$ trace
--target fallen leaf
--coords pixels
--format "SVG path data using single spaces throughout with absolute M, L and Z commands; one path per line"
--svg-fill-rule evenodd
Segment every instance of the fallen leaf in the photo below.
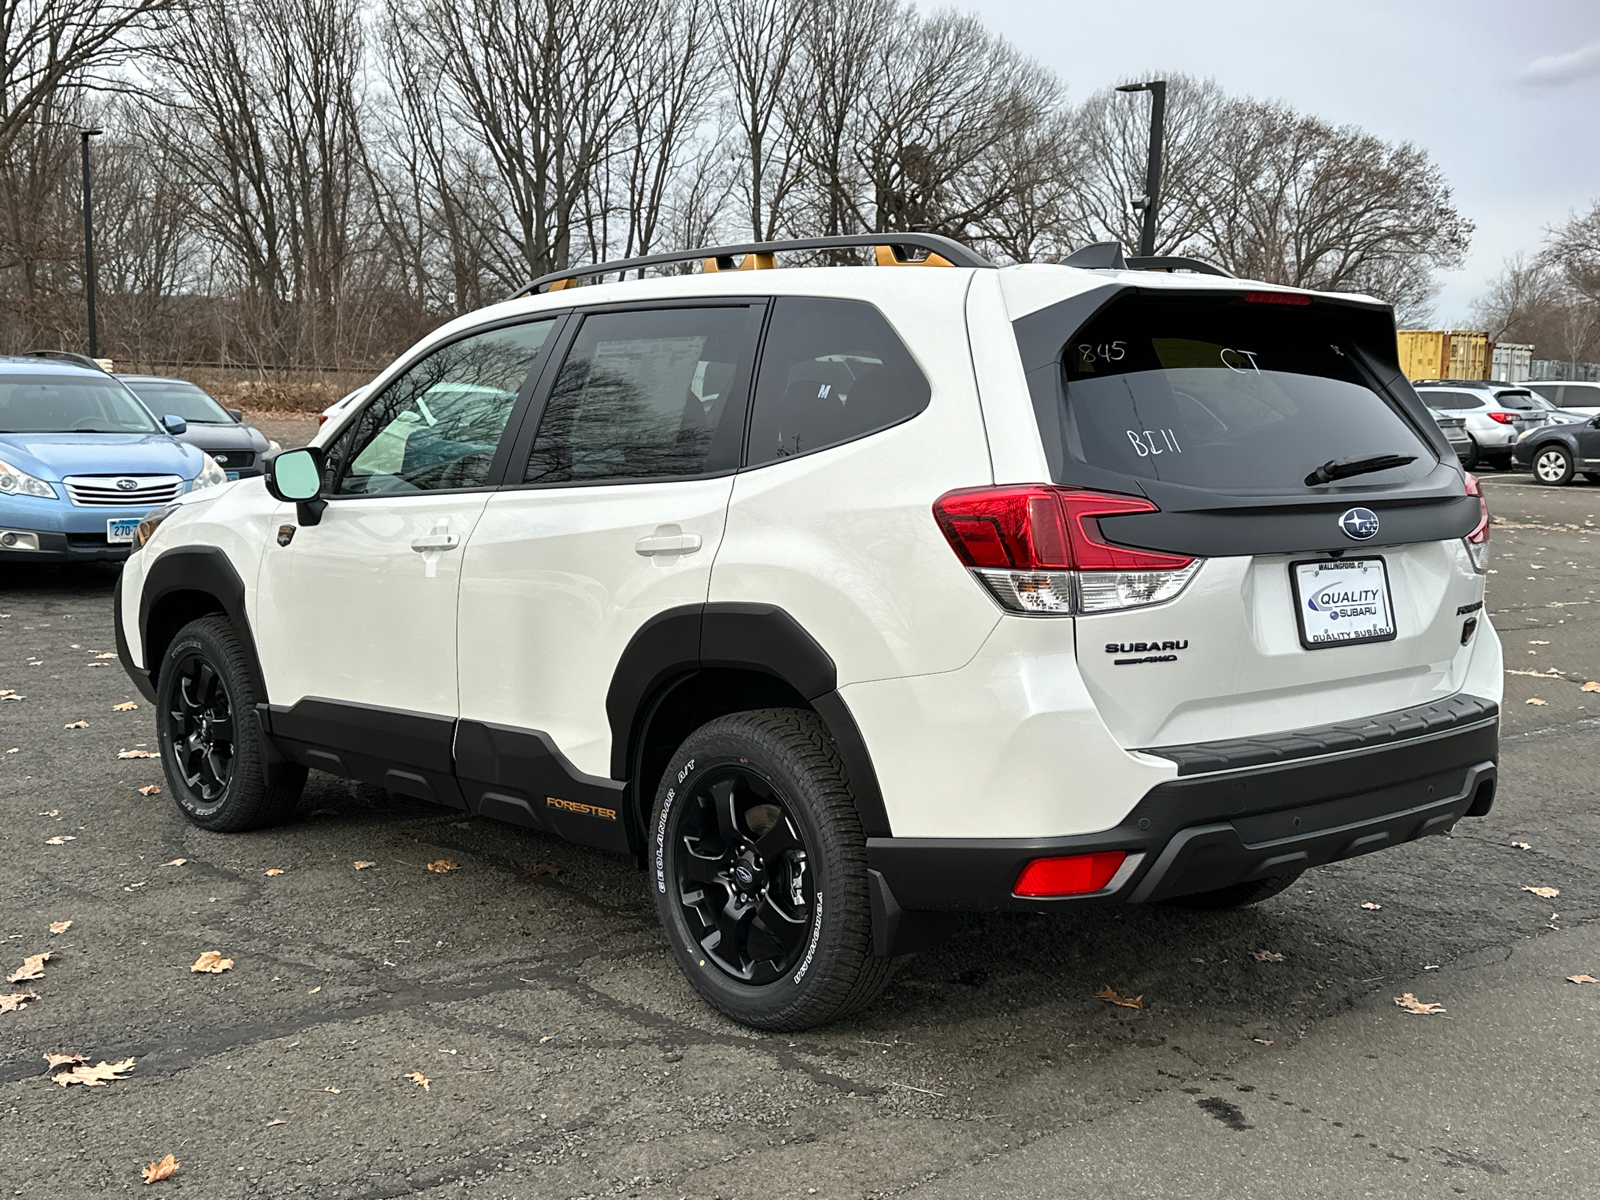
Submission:
M 1525 704 L 1537 706 L 1544 706 L 1548 703 L 1542 699 L 1535 697 L 1526 699 Z
M 96 658 L 101 660 L 114 659 L 118 657 L 116 653 L 111 651 L 96 654 Z
M 540 1044 L 544 1044 L 554 1039 L 554 1035 L 546 1035 L 540 1037 L 539 1042 Z
M 263 873 L 269 877 L 274 877 L 283 875 L 285 872 L 279 868 L 272 868 L 267 870 Z
M 41 1057 L 47 1062 L 47 1073 L 63 1066 L 74 1065 L 87 1062 L 86 1056 L 80 1053 L 58 1053 L 44 1052 Z
M 75 835 L 58 835 L 45 840 L 45 844 L 54 846 L 63 845 L 68 842 L 76 839 Z
M 223 957 L 220 952 L 214 950 L 203 952 L 191 967 L 191 971 L 195 973 L 219 973 L 231 969 L 234 964 L 232 959 Z
M 94 1066 L 80 1064 L 67 1071 L 52 1076 L 54 1082 L 64 1087 L 76 1084 L 88 1086 L 104 1086 L 107 1081 L 121 1078 L 133 1069 L 135 1060 L 131 1057 L 112 1064 L 102 1061 Z
M 1591 693 L 1600 693 L 1600 681 L 1589 681 L 1580 686 L 1580 692 Z
M 173 1154 L 169 1153 L 163 1158 L 142 1169 L 141 1174 L 146 1185 L 167 1179 L 177 1172 L 180 1165 Z
M 118 752 L 117 759 L 154 759 L 159 757 L 158 753 L 147 750 L 141 749 L 123 749 Z
M 1531 844 L 1524 842 L 1511 842 L 1512 847 L 1527 851 L 1532 849 Z
M 1530 640 L 1528 644 L 1531 645 L 1548 645 L 1551 643 L 1547 640 Z
M 322 990 L 322 986 L 319 985 L 308 990 L 308 995 L 313 995 L 318 993 Z
M 425 1091 L 429 1091 L 430 1080 L 419 1071 L 413 1071 L 405 1077 L 414 1083 Z
M 144 796 L 150 796 L 160 794 L 162 788 L 158 785 L 153 784 L 143 786 L 137 789 L 139 793 Z
M 64 729 L 70 730 L 75 729 L 83 729 L 88 728 L 88 721 L 79 719 L 78 721 L 64 725 Z
M 1549 899 L 1557 897 L 1560 893 L 1558 888 L 1546 886 L 1523 886 L 1521 890 L 1531 893 L 1540 898 Z
M 21 702 L 26 698 L 12 689 L 0 689 L 0 701 Z
M 1095 993 L 1096 997 L 1117 1006 L 1133 1009 L 1143 1009 L 1142 995 L 1135 997 L 1125 997 L 1116 992 L 1113 988 L 1107 985 Z
M 440 873 L 447 873 L 459 869 L 458 864 L 453 861 L 445 859 L 437 859 L 426 864 L 426 869 L 431 872 Z
M 0 994 L 0 1013 L 18 1011 L 26 1007 L 27 1002 L 40 999 L 37 993 L 30 992 L 18 992 L 7 994 Z
M 328 1086 L 323 1089 L 325 1092 L 336 1095 L 341 1094 L 341 1089 L 333 1086 Z
M 1266 1046 L 1270 1046 L 1274 1044 L 1272 1040 L 1260 1038 L 1253 1038 L 1253 1042 Z
M 265 1124 L 264 1128 L 271 1128 L 275 1126 L 286 1124 L 286 1122 L 282 1119 L 274 1119 Z
M 553 877 L 559 874 L 559 868 L 546 863 L 538 863 L 530 873 L 531 876 L 536 878 L 542 876 L 548 875 Z
M 180 866 L 185 864 L 189 860 L 180 857 L 165 863 L 166 866 Z
M 1567 977 L 1568 981 L 1576 984 L 1591 983 L 1596 983 L 1600 981 L 1588 974 L 1579 974 Z
M 1446 1011 L 1441 1004 L 1420 1001 L 1413 993 L 1407 992 L 1401 996 L 1393 998 L 1395 1003 L 1410 1013 L 1422 1015 L 1431 1015 L 1442 1014 Z
M 353 866 L 355 870 L 360 871 L 378 865 L 375 861 L 360 860 L 354 862 Z
M 54 922 L 49 925 L 49 932 L 52 934 L 59 934 L 64 933 L 69 930 L 73 923 L 71 920 Z
M 139 707 L 134 701 L 128 701 L 113 705 L 111 710 L 117 712 L 134 711 Z
M 57 956 L 50 952 L 42 953 L 26 956 L 22 965 L 15 971 L 6 977 L 7 983 L 33 980 L 42 978 L 44 973 L 44 963 Z
M 1274 952 L 1264 949 L 1259 949 L 1252 954 L 1256 961 L 1263 962 L 1280 962 L 1285 961 L 1285 956 L 1281 953 Z
M 1361 906 L 1364 910 L 1375 911 L 1381 910 L 1382 906 L 1381 904 L 1370 902 L 1364 902 Z

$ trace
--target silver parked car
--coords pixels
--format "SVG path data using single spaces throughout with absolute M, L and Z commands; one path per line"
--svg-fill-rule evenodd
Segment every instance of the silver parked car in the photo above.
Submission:
M 1430 407 L 1429 412 L 1459 458 L 1464 464 L 1475 457 L 1475 443 L 1466 430 L 1466 421 L 1464 417 L 1437 410 Z
M 1468 469 L 1483 463 L 1503 469 L 1511 466 L 1513 450 L 1521 434 L 1549 423 L 1550 411 L 1539 397 L 1521 385 L 1509 385 L 1478 380 L 1456 380 L 1437 379 L 1415 381 L 1414 386 L 1428 408 L 1464 418 L 1466 431 L 1472 442 L 1471 452 L 1461 457 Z

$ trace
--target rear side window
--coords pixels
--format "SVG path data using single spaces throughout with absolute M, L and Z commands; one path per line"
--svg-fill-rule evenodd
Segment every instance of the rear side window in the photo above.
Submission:
M 1420 433 L 1364 379 L 1344 324 L 1311 307 L 1233 301 L 1129 297 L 1107 306 L 1063 346 L 1065 459 L 1128 476 L 1223 492 L 1304 492 L 1306 476 L 1325 462 L 1394 454 L 1416 456 L 1412 464 L 1362 476 L 1363 482 L 1378 484 L 1422 478 L 1438 465 L 1438 458 Z
M 758 378 L 752 415 L 748 465 L 757 466 L 834 446 L 892 426 L 924 411 L 932 394 L 927 380 L 881 313 L 867 302 L 784 296 L 776 300 Z
M 1436 409 L 1445 410 L 1468 410 L 1483 409 L 1488 405 L 1485 397 L 1462 391 L 1448 390 L 1441 391 L 1428 389 L 1418 392 L 1425 403 Z
M 737 469 L 754 347 L 761 311 L 758 307 L 729 306 L 700 308 L 667 308 L 587 315 L 562 366 L 540 422 L 524 473 L 524 483 L 543 484 L 656 479 L 710 474 Z
M 1495 398 L 1501 407 L 1519 411 L 1535 410 L 1544 407 L 1541 403 L 1537 402 L 1529 391 L 1520 389 L 1514 390 L 1501 391 L 1495 394 Z

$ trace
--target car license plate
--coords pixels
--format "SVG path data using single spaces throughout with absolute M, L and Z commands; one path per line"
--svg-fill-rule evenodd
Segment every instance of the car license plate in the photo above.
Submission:
M 1384 559 L 1380 558 L 1341 559 L 1291 563 L 1300 639 L 1306 649 L 1391 640 L 1396 636 L 1392 598 Z
M 225 474 L 228 481 L 237 481 L 240 477 L 240 473 L 237 471 L 226 471 Z
M 141 518 L 128 518 L 108 519 L 107 524 L 107 530 L 106 534 L 107 542 L 111 544 L 126 544 L 132 542 Z

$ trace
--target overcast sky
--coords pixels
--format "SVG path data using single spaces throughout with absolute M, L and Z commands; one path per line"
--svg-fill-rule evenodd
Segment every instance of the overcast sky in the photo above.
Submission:
M 1215 79 L 1229 93 L 1279 99 L 1339 123 L 1355 123 L 1385 139 L 1418 143 L 1441 166 L 1460 211 L 1477 226 L 1465 269 L 1444 275 L 1434 315 L 1442 326 L 1466 323 L 1471 304 L 1512 253 L 1537 249 L 1546 228 L 1600 200 L 1600 0 L 1336 0 L 1121 0 L 1111 3 L 1077 0 L 958 0 L 958 6 L 979 13 L 988 24 L 1063 76 L 1074 101 L 1126 77 L 1176 71 Z M 923 0 L 924 12 L 941 5 Z

